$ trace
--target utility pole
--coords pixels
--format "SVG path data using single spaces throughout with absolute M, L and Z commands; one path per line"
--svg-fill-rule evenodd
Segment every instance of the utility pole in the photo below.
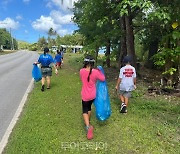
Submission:
M 14 50 L 14 44 L 12 35 L 11 31 L 11 27 L 10 29 L 10 33 L 11 39 L 11 50 Z

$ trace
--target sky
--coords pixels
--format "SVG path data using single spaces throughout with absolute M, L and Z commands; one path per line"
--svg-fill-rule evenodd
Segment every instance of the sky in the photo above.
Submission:
M 73 14 L 71 10 L 72 10 L 74 2 L 78 1 L 76 0 L 0 0 L 0 28 L 6 28 L 12 35 L 15 39 L 28 42 L 33 43 L 37 42 L 39 38 L 43 36 L 47 37 L 47 33 L 50 28 L 52 28 L 61 36 L 63 36 L 67 34 L 72 34 L 74 30 L 78 29 L 77 25 L 72 21 Z

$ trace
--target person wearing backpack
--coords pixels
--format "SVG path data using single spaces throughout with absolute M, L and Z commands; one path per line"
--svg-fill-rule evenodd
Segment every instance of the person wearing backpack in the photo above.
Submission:
M 81 99 L 82 97 L 82 107 L 83 117 L 85 125 L 85 127 L 87 131 L 87 135 L 86 135 L 89 140 L 93 138 L 93 127 L 90 123 L 91 111 L 91 106 L 96 97 L 96 84 L 97 80 L 105 81 L 105 77 L 103 73 L 99 70 L 98 69 L 94 69 L 94 65 L 95 61 L 93 57 L 91 56 L 86 56 L 84 60 L 84 65 L 82 69 L 80 71 L 80 78 L 82 82 Z

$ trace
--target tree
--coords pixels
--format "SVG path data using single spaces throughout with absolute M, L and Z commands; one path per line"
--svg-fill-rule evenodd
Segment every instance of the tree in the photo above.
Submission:
M 11 49 L 12 39 L 10 33 L 5 29 L 0 29 L 0 45 L 3 45 L 4 49 Z
M 40 39 L 39 37 L 38 44 L 38 48 L 39 50 L 43 50 L 43 47 L 44 49 L 47 45 L 48 44 L 46 38 L 45 37 L 41 37 Z

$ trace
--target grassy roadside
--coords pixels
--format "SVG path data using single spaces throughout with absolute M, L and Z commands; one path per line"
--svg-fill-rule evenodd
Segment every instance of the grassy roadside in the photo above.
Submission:
M 91 121 L 95 128 L 94 135 L 94 139 L 90 141 L 86 139 L 84 127 L 81 114 L 81 99 L 80 97 L 81 83 L 79 79 L 79 69 L 81 65 L 81 55 L 76 54 L 65 54 L 65 64 L 59 72 L 59 76 L 52 76 L 52 88 L 42 93 L 40 90 L 40 83 L 36 83 L 34 89 L 30 95 L 20 119 L 15 127 L 8 144 L 4 152 L 5 154 L 36 153 L 58 153 L 75 153 L 79 154 L 90 153 L 105 153 L 109 154 L 120 153 L 159 153 L 180 153 L 179 142 L 180 138 L 179 121 L 180 118 L 179 99 L 165 96 L 150 97 L 145 94 L 146 89 L 143 83 L 138 83 L 138 89 L 133 93 L 133 97 L 130 102 L 127 116 L 120 114 L 118 110 L 119 106 L 119 101 L 114 93 L 115 80 L 112 75 L 114 72 L 117 76 L 118 72 L 107 69 L 105 70 L 108 82 L 109 92 L 111 97 L 112 115 L 106 122 L 101 122 L 97 121 L 95 115 L 93 106 L 93 115 Z
M 3 55 L 12 53 L 17 52 L 16 50 L 12 51 L 13 50 L 2 50 L 4 51 L 0 51 L 0 55 Z

